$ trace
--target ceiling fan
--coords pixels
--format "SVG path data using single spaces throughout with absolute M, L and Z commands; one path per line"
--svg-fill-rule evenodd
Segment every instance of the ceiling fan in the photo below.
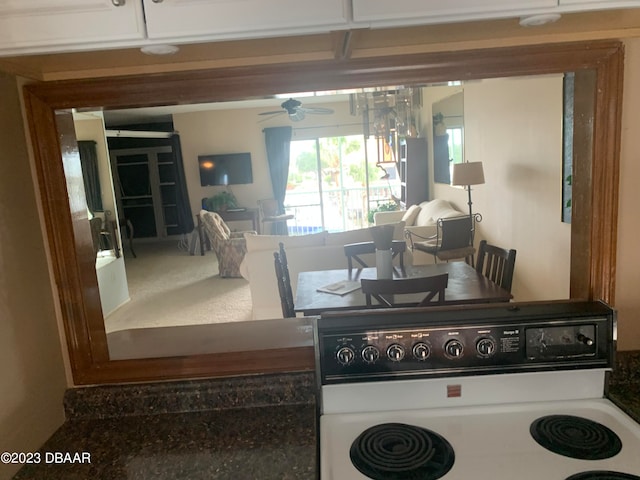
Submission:
M 297 122 L 303 120 L 307 114 L 321 114 L 325 115 L 334 113 L 333 109 L 321 107 L 303 107 L 301 102 L 292 98 L 290 98 L 281 104 L 282 110 L 271 111 L 259 113 L 259 115 L 269 115 L 276 116 L 285 113 L 287 113 L 290 119 Z

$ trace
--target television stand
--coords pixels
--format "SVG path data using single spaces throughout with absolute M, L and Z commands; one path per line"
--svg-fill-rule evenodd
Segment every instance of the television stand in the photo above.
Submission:
M 222 218 L 225 222 L 238 221 L 251 221 L 253 225 L 253 229 L 260 235 L 259 209 L 255 208 L 243 208 L 241 209 L 229 209 L 222 211 L 217 212 Z

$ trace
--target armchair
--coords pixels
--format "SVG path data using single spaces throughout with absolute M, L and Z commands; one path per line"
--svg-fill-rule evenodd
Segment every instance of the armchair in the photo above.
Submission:
M 199 219 L 202 223 L 204 231 L 217 257 L 220 276 L 224 278 L 235 277 L 241 277 L 239 267 L 246 253 L 246 241 L 244 237 L 244 232 L 232 232 L 221 217 L 217 213 L 204 210 L 200 210 Z

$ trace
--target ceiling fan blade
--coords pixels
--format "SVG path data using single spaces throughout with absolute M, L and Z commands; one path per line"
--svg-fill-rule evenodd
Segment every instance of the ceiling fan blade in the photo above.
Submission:
M 257 115 L 269 115 L 280 114 L 286 112 L 283 110 L 278 110 L 276 111 L 262 112 Z
M 266 112 L 263 114 L 258 114 L 261 115 L 265 115 L 268 113 L 272 115 L 270 116 L 264 116 L 266 117 L 262 119 L 257 122 L 260 123 L 268 121 L 281 115 L 287 113 L 283 110 L 275 112 Z
M 330 108 L 318 107 L 300 107 L 299 106 L 298 111 L 304 111 L 305 113 L 312 114 L 333 114 L 334 110 Z

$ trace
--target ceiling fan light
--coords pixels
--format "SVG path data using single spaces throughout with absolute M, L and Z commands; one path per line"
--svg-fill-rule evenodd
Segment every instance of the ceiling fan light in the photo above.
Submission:
M 305 118 L 305 114 L 304 112 L 300 110 L 296 110 L 294 113 L 290 113 L 289 116 L 289 117 L 292 121 L 297 122 L 302 120 Z
M 174 45 L 162 44 L 157 44 L 155 45 L 149 45 L 141 47 L 140 50 L 143 53 L 147 55 L 163 56 L 164 55 L 173 55 L 179 51 L 179 47 Z
M 561 14 L 540 14 L 538 15 L 532 15 L 520 18 L 519 25 L 525 27 L 539 26 L 555 22 L 561 18 Z

